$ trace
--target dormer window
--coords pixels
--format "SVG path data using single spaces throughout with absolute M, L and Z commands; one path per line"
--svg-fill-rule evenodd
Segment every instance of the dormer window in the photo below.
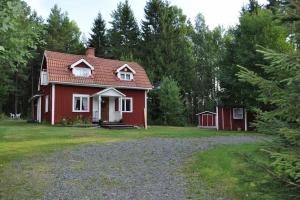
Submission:
M 70 70 L 71 69 L 74 76 L 79 77 L 90 77 L 92 74 L 93 69 L 94 71 L 94 67 L 85 60 L 83 59 L 80 60 L 74 63 L 70 66 Z
M 116 70 L 117 76 L 120 80 L 130 81 L 134 79 L 134 75 L 136 72 L 127 64 L 125 64 Z

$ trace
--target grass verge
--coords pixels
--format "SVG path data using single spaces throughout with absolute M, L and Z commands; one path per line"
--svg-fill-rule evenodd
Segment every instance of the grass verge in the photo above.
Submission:
M 236 200 L 240 199 L 259 200 L 277 200 L 287 199 L 288 189 L 278 182 L 255 163 L 265 164 L 269 162 L 269 158 L 259 150 L 265 147 L 266 144 L 242 144 L 244 145 L 226 146 L 216 147 L 216 148 L 194 155 L 187 165 L 184 169 L 188 182 L 188 191 L 189 199 L 229 199 Z

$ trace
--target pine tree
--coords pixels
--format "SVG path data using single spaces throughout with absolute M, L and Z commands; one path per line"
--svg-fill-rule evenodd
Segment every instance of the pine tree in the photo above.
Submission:
M 84 47 L 80 40 L 81 33 L 76 22 L 74 21 L 70 21 L 69 17 L 68 17 L 67 13 L 62 13 L 61 9 L 56 5 L 51 9 L 51 11 L 49 17 L 47 20 L 46 29 L 46 37 L 45 35 L 46 46 L 47 50 L 51 50 L 63 52 L 76 53 L 81 53 L 84 51 Z
M 91 46 L 95 48 L 96 52 L 95 52 L 97 57 L 106 57 L 108 54 L 108 41 L 106 33 L 106 25 L 104 20 L 102 17 L 101 13 L 99 12 L 97 17 L 94 21 L 94 24 L 93 24 L 91 37 L 88 42 L 89 46 Z
M 109 41 L 110 41 L 112 57 L 118 59 L 122 58 L 134 57 L 137 53 L 137 49 L 139 41 L 139 36 L 140 34 L 138 25 L 135 18 L 132 10 L 129 5 L 128 0 L 123 3 L 119 3 L 116 10 L 112 14 L 112 19 L 113 19 L 111 23 L 112 27 L 109 31 Z

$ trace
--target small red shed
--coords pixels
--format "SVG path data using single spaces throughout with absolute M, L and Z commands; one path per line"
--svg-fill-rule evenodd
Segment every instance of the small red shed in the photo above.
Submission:
M 248 115 L 246 109 L 241 107 L 227 107 L 219 106 L 216 108 L 217 118 L 216 116 L 217 126 L 217 130 L 228 130 L 243 131 L 247 131 L 249 128 L 249 126 L 247 118 L 248 118 L 247 115 Z
M 198 115 L 198 127 L 203 128 L 216 128 L 216 113 L 208 111 L 203 111 L 205 112 L 202 112 L 195 115 Z

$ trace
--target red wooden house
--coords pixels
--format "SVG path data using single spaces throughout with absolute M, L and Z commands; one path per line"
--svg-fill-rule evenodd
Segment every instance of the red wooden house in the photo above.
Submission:
M 101 120 L 105 122 L 117 122 L 121 120 L 127 124 L 141 126 L 147 126 L 147 120 L 146 116 L 147 110 L 147 92 L 153 88 L 144 69 L 138 63 L 107 59 L 95 57 L 95 52 L 94 48 L 88 48 L 85 55 L 74 55 L 49 51 L 45 51 L 41 67 L 41 74 L 38 87 L 38 93 L 35 97 L 35 115 L 37 122 L 46 121 L 52 124 L 60 123 L 64 119 L 76 118 L 78 115 L 89 119 L 94 122 Z
M 216 108 L 216 112 L 205 111 L 197 114 L 198 116 L 198 127 L 203 128 L 215 128 L 218 130 L 231 130 L 242 131 L 246 131 L 250 129 L 249 120 L 253 121 L 253 116 L 247 112 L 245 108 L 233 107 L 227 107 L 219 106 L 217 107 Z M 251 118 L 250 120 L 248 119 Z

